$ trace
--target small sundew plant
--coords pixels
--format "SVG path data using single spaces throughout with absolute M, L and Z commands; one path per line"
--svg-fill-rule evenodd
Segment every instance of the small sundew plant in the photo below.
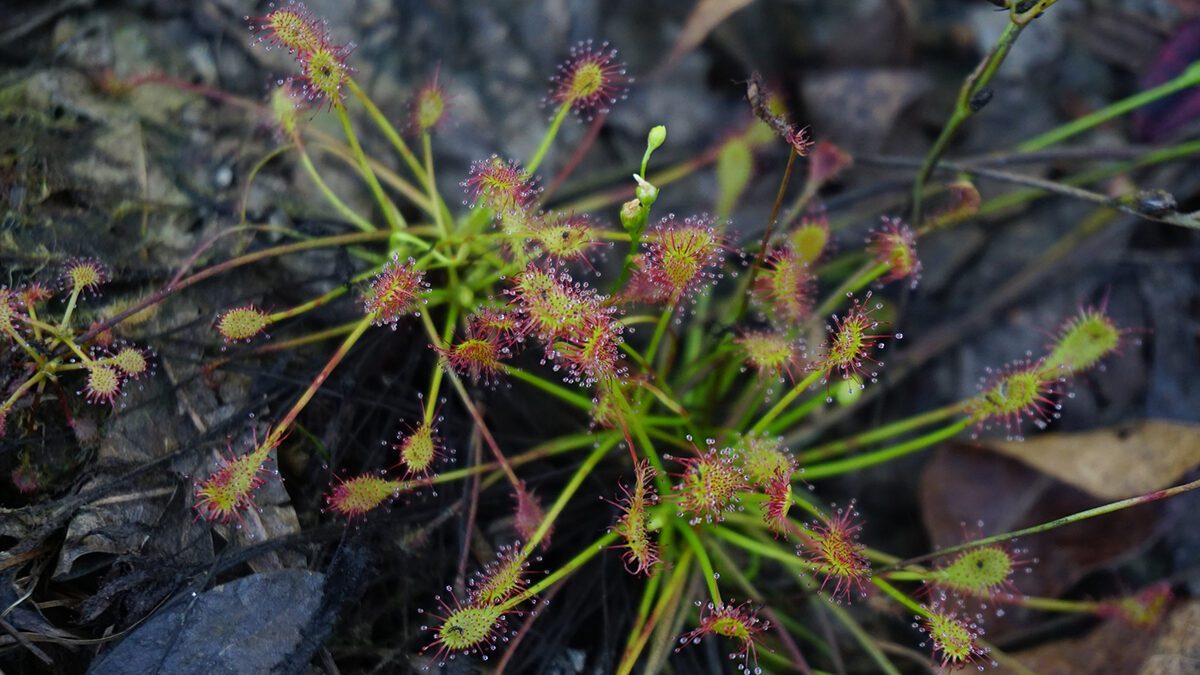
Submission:
M 461 183 L 469 198 L 463 204 L 483 206 L 503 215 L 521 214 L 532 204 L 541 190 L 536 179 L 515 160 L 502 160 L 497 154 L 490 157 L 475 161 L 472 165 L 467 178 Z M 516 223 L 525 221 L 518 218 L 511 221 Z
M 468 581 L 471 604 L 478 605 L 499 605 L 525 590 L 529 582 L 527 577 L 529 564 L 520 554 L 519 542 L 514 544 L 500 547 L 496 560 L 486 565 L 478 574 Z
M 790 326 L 809 317 L 813 309 L 813 300 L 816 290 L 816 278 L 810 271 L 804 255 L 798 249 L 788 246 L 776 250 L 768 256 L 766 269 L 761 272 L 755 287 L 755 295 L 767 315 L 776 321 Z
M 831 247 L 831 235 L 827 215 L 823 209 L 819 209 L 811 213 L 805 214 L 799 222 L 791 231 L 787 238 L 789 246 L 787 250 L 794 252 L 797 262 L 804 265 L 811 266 L 819 262 L 823 257 L 827 256 Z M 813 156 L 813 164 L 820 156 L 819 152 Z
M 1041 364 L 1042 371 L 1048 375 L 1067 376 L 1083 373 L 1100 365 L 1103 359 L 1115 353 L 1119 353 L 1130 331 L 1119 327 L 1107 315 L 1102 304 L 1098 307 L 1082 308 L 1076 316 L 1067 320 L 1061 328 L 1049 353 Z
M 255 45 L 288 51 L 296 62 L 261 113 L 276 122 L 279 146 L 257 165 L 294 163 L 347 228 L 215 263 L 120 314 L 131 317 L 193 283 L 261 260 L 323 248 L 340 248 L 352 267 L 334 288 L 278 312 L 232 303 L 216 315 L 212 349 L 256 357 L 338 338 L 305 387 L 250 450 L 224 458 L 197 482 L 191 498 L 198 517 L 219 522 L 239 522 L 270 475 L 271 452 L 285 442 L 289 457 L 308 453 L 324 419 L 306 409 L 345 361 L 362 363 L 359 342 L 366 334 L 410 355 L 423 403 L 419 419 L 387 421 L 401 431 L 376 466 L 330 469 L 323 517 L 372 524 L 377 511 L 452 494 L 455 505 L 471 504 L 470 518 L 430 521 L 464 523 L 460 569 L 434 570 L 448 585 L 420 652 L 438 666 L 458 657 L 485 659 L 517 649 L 512 618 L 521 614 L 522 631 L 538 631 L 537 597 L 552 588 L 568 588 L 602 556 L 625 568 L 640 596 L 627 623 L 629 635 L 611 670 L 623 675 L 700 657 L 701 650 L 669 651 L 709 638 L 731 643 L 743 669 L 757 670 L 759 657 L 777 671 L 835 669 L 834 650 L 803 612 L 823 605 L 861 637 L 860 614 L 878 610 L 887 618 L 915 613 L 935 662 L 946 669 L 982 664 L 1002 653 L 982 643 L 977 618 L 956 611 L 968 602 L 1020 604 L 1027 609 L 1106 616 L 1122 601 L 1069 601 L 1018 595 L 1013 573 L 1026 566 L 1009 533 L 979 538 L 906 561 L 879 549 L 854 506 L 830 509 L 816 495 L 831 479 L 894 462 L 957 436 L 998 427 L 1016 438 L 1027 421 L 1039 426 L 1060 414 L 1058 400 L 1071 383 L 1120 352 L 1130 331 L 1115 324 L 1102 303 L 1066 320 L 1045 350 L 989 372 L 976 395 L 913 416 L 887 420 L 890 407 L 855 416 L 862 403 L 883 389 L 881 350 L 903 337 L 876 317 L 886 294 L 909 294 L 888 281 L 915 281 L 921 266 L 916 247 L 982 210 L 974 187 L 950 186 L 954 209 L 923 218 L 921 203 L 944 143 L 939 143 L 915 181 L 911 212 L 905 220 L 855 208 L 837 212 L 836 229 L 870 234 L 867 245 L 832 255 L 831 225 L 818 201 L 829 183 L 855 165 L 853 156 L 791 117 L 759 76 L 749 77 L 746 118 L 713 134 L 713 149 L 666 167 L 655 153 L 669 141 L 666 126 L 649 128 L 641 161 L 621 167 L 622 184 L 581 179 L 580 196 L 556 201 L 546 196 L 591 163 L 590 144 L 632 81 L 608 43 L 581 42 L 553 77 L 546 104 L 556 109 L 531 157 L 489 152 L 455 171 L 463 196 L 442 195 L 431 135 L 447 141 L 445 70 L 412 87 L 409 111 L 383 111 L 355 79 L 352 43 L 335 41 L 325 22 L 294 1 L 247 20 Z M 42 285 L 0 290 L 0 331 L 5 339 L 0 431 L 31 434 L 33 404 L 63 395 L 67 380 L 83 398 L 107 406 L 152 369 L 150 352 L 113 338 L 114 319 L 76 330 L 76 309 L 109 275 L 94 261 L 79 258 L 65 265 L 56 299 Z M 680 207 L 702 215 L 679 218 L 657 206 L 662 192 L 725 156 L 783 172 L 767 223 L 739 218 L 742 190 Z M 348 162 L 372 206 L 338 195 L 308 152 L 313 144 Z M 494 527 L 510 542 L 468 582 L 466 564 Z M 473 435 L 484 458 L 458 463 L 439 434 Z M 571 112 L 590 123 L 579 147 L 559 148 L 559 130 Z M 1112 510 L 1169 497 L 1200 486 L 1193 482 L 1110 505 Z M 348 323 L 306 334 L 302 318 L 334 305 L 329 318 Z M 339 139 L 311 127 L 322 114 L 337 118 Z M 1039 526 L 1031 535 L 1095 515 L 1085 511 Z M 888 658 L 868 635 L 862 649 L 883 664 Z M 887 301 L 898 326 L 907 321 L 903 303 Z M 732 585 L 755 606 L 724 600 Z M 284 339 L 244 348 L 268 331 Z M 611 135 L 619 149 L 630 140 L 624 127 Z M 339 448 L 332 463 L 358 461 Z M 557 173 L 542 170 L 553 152 Z M 872 602 L 837 606 L 870 594 Z M 395 377 L 377 368 L 363 376 Z M 399 635 L 389 649 L 408 649 Z
M 473 603 L 448 605 L 439 598 L 443 614 L 432 614 L 440 623 L 435 629 L 435 639 L 421 651 L 434 650 L 433 659 L 439 667 L 461 655 L 477 655 L 486 662 L 502 640 L 507 641 L 508 632 L 507 619 L 509 613 L 501 605 L 491 604 L 478 605 Z M 422 630 L 429 630 L 429 626 L 422 626 Z
M 677 302 L 706 282 L 715 283 L 719 275 L 714 270 L 722 253 L 722 240 L 708 216 L 691 216 L 680 221 L 672 214 L 661 220 L 649 234 L 645 252 L 645 269 L 655 284 L 665 289 L 672 303 Z
M 406 263 L 400 263 L 398 256 L 394 256 L 379 273 L 364 292 L 363 299 L 364 309 L 368 315 L 372 316 L 376 325 L 387 325 L 395 329 L 400 319 L 415 311 L 419 307 L 422 294 L 429 289 L 424 279 L 424 272 L 416 268 L 414 260 L 410 258 Z
M 72 403 L 77 400 L 114 409 L 120 407 L 131 383 L 148 376 L 154 371 L 150 352 L 133 344 L 114 339 L 111 332 L 99 329 L 100 323 L 80 321 L 86 300 L 97 295 L 110 276 L 106 266 L 91 258 L 71 258 L 64 262 L 58 273 L 58 292 L 37 281 L 12 289 L 0 286 L 0 437 L 33 435 L 42 423 L 33 412 L 50 401 L 62 413 L 68 426 L 75 427 L 75 416 L 81 411 Z M 72 399 L 67 393 L 72 387 L 77 399 Z
M 255 37 L 253 44 L 268 42 L 267 50 L 274 46 L 282 47 L 292 54 L 308 54 L 320 49 L 328 43 L 329 35 L 325 21 L 313 15 L 303 3 L 293 0 L 289 0 L 278 7 L 271 3 L 272 11 L 261 17 L 245 17 L 251 32 Z
M 432 421 L 423 420 L 417 424 L 397 434 L 397 442 L 392 446 L 398 455 L 398 467 L 403 468 L 405 479 L 425 479 L 431 476 L 437 463 L 443 459 L 445 452 L 440 438 L 434 428 Z

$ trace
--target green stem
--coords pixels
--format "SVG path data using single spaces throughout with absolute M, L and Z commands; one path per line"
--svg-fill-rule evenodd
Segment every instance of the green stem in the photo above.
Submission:
M 1138 108 L 1183 90 L 1200 84 L 1200 61 L 1195 61 L 1184 72 L 1169 81 L 1116 102 L 1028 140 L 1018 145 L 1016 150 L 1020 152 L 1032 152 L 1051 146 Z
M 391 199 L 386 195 L 365 154 L 354 131 L 345 106 L 340 103 L 335 103 L 334 107 L 342 126 L 346 139 L 364 177 L 374 197 L 382 210 L 391 230 L 396 231 L 408 226 L 406 222 Z
M 914 181 L 912 192 L 912 208 L 910 220 L 914 225 L 920 222 L 922 200 L 925 184 L 935 168 L 938 161 L 962 125 L 975 113 L 979 106 L 977 96 L 981 95 L 996 73 L 1023 29 L 1025 24 L 1010 20 L 996 43 L 973 73 L 968 76 L 960 90 L 953 113 L 927 155 Z
M 1007 602 L 1018 605 L 1048 612 L 1097 614 L 1104 606 L 1102 602 L 1069 600 L 1053 598 L 1035 597 L 1017 595 Z
M 640 629 L 627 646 L 616 671 L 617 675 L 627 675 L 631 673 L 658 620 L 666 614 L 672 605 L 682 593 L 684 585 L 688 577 L 692 556 L 691 549 L 683 552 L 673 568 L 650 618 Z
M 773 420 L 777 417 L 798 397 L 823 376 L 823 371 L 813 371 L 798 383 L 784 396 L 749 430 L 748 434 L 758 434 L 763 432 Z
M 286 310 L 282 310 L 268 315 L 268 322 L 273 323 L 294 317 L 324 305 L 330 301 L 347 293 L 352 285 L 374 276 L 377 272 L 377 267 L 352 277 L 350 281 L 308 301 L 295 306 Z
M 71 317 L 76 307 L 77 301 L 83 287 L 76 286 L 72 289 L 67 306 L 61 319 L 58 326 L 59 333 L 65 332 L 69 324 Z
M 798 406 L 774 421 L 768 428 L 768 433 L 781 433 L 786 429 L 790 428 L 813 412 L 826 404 L 826 394 L 822 393 L 815 396 L 810 397 Z
M 530 586 L 522 593 L 506 601 L 502 606 L 504 611 L 509 610 L 524 602 L 573 572 L 594 557 L 617 539 L 619 535 L 614 532 L 609 532 L 596 540 L 573 558 L 557 570 L 547 575 L 536 583 Z
M 554 521 L 562 512 L 571 498 L 596 466 L 616 443 L 615 438 L 600 444 L 587 458 L 571 478 L 555 502 L 545 514 L 539 526 L 521 551 L 521 558 L 525 559 L 532 553 L 553 525 Z
M 1161 500 L 1200 488 L 1200 479 L 1188 483 L 1113 502 L 1049 521 L 1035 526 L 982 538 L 949 547 L 898 563 L 894 567 L 898 568 L 955 553 L 961 551 L 1052 530 L 1062 526 L 1122 510 L 1128 508 Z
M 438 192 L 433 164 L 433 158 L 430 134 L 426 130 L 422 135 L 422 145 L 425 162 L 426 182 L 431 204 L 435 205 L 434 212 L 435 224 L 443 239 L 447 239 L 449 235 L 448 226 L 443 214 L 443 210 L 437 206 L 443 203 Z
M 27 342 L 16 328 L 10 323 L 6 323 L 3 327 L 3 332 L 11 339 L 21 347 L 40 369 L 45 364 L 46 360 L 39 351 L 35 349 Z M 47 327 L 53 329 L 53 334 L 58 336 L 59 330 L 51 325 Z M 37 330 L 36 325 L 32 320 L 30 323 L 35 326 L 35 331 Z
M 111 328 L 127 318 L 163 300 L 170 295 L 201 281 L 229 270 L 270 258 L 302 251 L 386 239 L 389 233 L 380 231 L 345 234 L 318 238 L 269 248 L 240 256 L 208 267 L 182 279 L 183 271 L 162 289 L 133 306 L 122 311 L 115 316 L 90 328 L 78 341 L 85 344 L 102 331 Z
M 533 461 L 589 446 L 596 442 L 597 436 L 588 433 L 562 437 L 542 444 L 508 459 L 509 464 L 514 468 Z M 398 482 L 399 491 L 402 492 L 428 485 L 449 483 L 478 474 L 501 469 L 499 462 L 493 461 L 465 468 L 442 472 L 428 479 Z M 616 434 L 609 433 L 601 441 L 616 443 L 620 437 Z
M 665 334 L 671 318 L 674 314 L 674 304 L 663 311 L 657 322 L 649 344 L 645 354 L 644 360 L 647 365 L 653 367 L 658 351 L 661 342 Z
M 804 478 L 810 480 L 832 477 L 884 463 L 923 449 L 954 436 L 973 423 L 969 417 L 955 423 L 913 439 L 885 448 L 843 460 L 806 467 L 803 474 Z
M 335 210 L 354 225 L 365 232 L 369 232 L 377 230 L 375 226 L 352 209 L 332 190 L 320 175 L 304 145 L 300 143 L 297 135 L 295 141 L 303 168 L 326 200 Z
M 446 370 L 441 367 L 435 367 L 431 376 L 431 383 L 425 406 L 424 421 L 426 425 L 431 424 L 437 405 L 437 399 Z M 457 321 L 458 307 L 458 302 L 450 302 L 448 310 L 446 320 L 442 335 L 442 344 L 448 344 Z
M 813 312 L 815 316 L 824 317 L 832 312 L 846 300 L 849 294 L 856 293 L 889 271 L 891 267 L 889 263 L 884 262 L 866 266 L 846 280 L 827 297 Z
M 843 454 L 849 451 L 946 419 L 962 412 L 963 403 L 955 403 L 876 428 L 870 431 L 834 441 L 825 444 L 797 454 L 798 461 L 802 464 Z
M 337 366 L 349 352 L 354 345 L 371 326 L 376 316 L 373 312 L 363 317 L 337 350 L 284 417 L 269 433 L 264 443 L 260 445 L 258 451 L 265 451 L 277 445 L 282 439 L 287 430 Z
M 716 580 L 716 574 L 711 561 L 701 541 L 691 527 L 684 523 L 676 521 L 677 528 L 681 533 L 698 560 L 711 598 L 716 607 L 722 607 L 723 603 Z
M 824 605 L 851 634 L 860 645 L 875 662 L 881 672 L 891 675 L 900 675 L 900 673 L 876 644 L 873 638 L 865 631 L 858 624 L 842 606 L 836 603 L 826 600 Z
M 527 383 L 566 402 L 585 411 L 589 412 L 595 407 L 590 399 L 573 392 L 557 384 L 518 368 L 506 365 L 502 365 L 504 373 L 514 378 Z
M 526 170 L 531 174 L 535 172 L 542 162 L 568 113 L 571 107 L 568 102 L 563 102 L 557 111 L 539 146 L 526 166 Z
M 898 589 L 883 579 L 878 576 L 874 576 L 871 580 L 874 585 L 908 609 L 920 616 L 931 618 L 933 615 L 927 608 L 923 607 Z
M 0 407 L 0 416 L 5 415 L 9 412 L 18 400 L 33 387 L 47 377 L 47 372 L 44 370 L 39 370 L 29 378 L 12 392 L 8 398 Z
M 399 133 L 361 87 L 351 78 L 347 78 L 347 86 L 364 107 L 368 114 L 401 156 L 419 182 L 425 182 L 427 178 L 419 162 Z M 438 205 L 434 204 L 432 207 L 436 209 Z

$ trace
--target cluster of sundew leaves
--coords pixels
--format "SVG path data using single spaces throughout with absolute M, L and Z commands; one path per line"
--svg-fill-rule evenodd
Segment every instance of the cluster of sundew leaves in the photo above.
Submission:
M 761 492 L 764 498 L 761 508 L 763 521 L 776 535 L 787 534 L 789 523 L 787 516 L 792 505 L 792 496 L 791 492 L 793 475 L 799 471 L 796 460 L 782 445 L 780 439 L 764 435 L 747 435 L 739 438 L 735 445 L 743 472 L 750 487 Z
M 502 361 L 513 355 L 513 348 L 518 340 L 518 325 L 515 314 L 485 308 L 468 317 L 465 337 L 438 349 L 445 365 L 459 374 L 466 376 L 474 383 L 495 384 L 503 366 Z
M 507 617 L 518 612 L 513 608 L 515 601 L 528 601 L 532 604 L 538 604 L 537 598 L 523 598 L 529 583 L 528 572 L 530 563 L 519 541 L 499 548 L 495 561 L 489 563 L 468 580 L 465 600 L 460 601 L 449 585 L 444 588 L 453 602 L 448 603 L 438 596 L 439 612 L 429 612 L 438 622 L 437 626 L 421 625 L 421 631 L 434 631 L 434 640 L 421 649 L 422 653 L 434 648 L 433 660 L 440 667 L 460 655 L 477 655 L 486 662 L 490 654 L 509 639 L 510 630 L 507 625 Z M 427 614 L 422 608 L 417 613 Z
M 0 287 L 0 342 L 7 350 L 1 363 L 9 380 L 0 401 L 0 437 L 7 435 L 10 417 L 25 396 L 37 401 L 47 398 L 62 398 L 65 393 L 60 383 L 63 378 L 79 379 L 78 395 L 90 403 L 116 407 L 130 383 L 151 375 L 153 364 L 149 350 L 115 338 L 110 330 L 91 330 L 99 324 L 80 322 L 81 299 L 96 296 L 109 277 L 108 269 L 98 261 L 88 258 L 71 258 L 60 268 L 57 289 L 38 282 L 15 288 Z M 72 426 L 74 422 L 65 400 L 61 403 Z M 52 313 L 60 305 L 62 311 Z
M 260 17 L 245 16 L 245 20 L 254 36 L 252 46 L 265 43 L 265 48 L 281 47 L 295 58 L 299 73 L 280 80 L 280 84 L 295 92 L 298 102 L 310 106 L 319 106 L 323 100 L 329 106 L 342 105 L 343 88 L 353 71 L 346 61 L 355 48 L 353 43 L 337 44 L 333 42 L 325 19 L 314 16 L 302 2 L 290 0 L 279 5 L 271 3 L 271 11 Z
M 515 320 L 514 332 L 516 345 L 522 345 L 530 338 L 540 341 L 544 347 L 542 365 L 550 364 L 553 370 L 561 373 L 565 381 L 583 386 L 590 386 L 604 380 L 625 378 L 627 370 L 620 348 L 625 328 L 618 317 L 620 309 L 587 283 L 575 280 L 570 273 L 550 263 L 530 263 L 505 292 L 510 298 L 510 312 Z
M 700 601 L 695 601 L 696 607 L 703 607 L 698 626 L 680 637 L 676 652 L 689 645 L 698 644 L 707 636 L 720 636 L 728 639 L 737 645 L 737 651 L 728 653 L 729 660 L 740 661 L 737 665 L 738 671 L 756 675 L 762 673 L 762 669 L 758 666 L 757 647 L 763 633 L 770 629 L 770 622 L 758 617 L 757 612 L 748 601 L 738 605 L 732 600 L 718 605 L 712 602 L 704 603 Z
M 469 326 L 466 340 L 440 349 L 444 364 L 475 379 L 495 379 L 512 347 L 532 336 L 546 344 L 545 360 L 566 371 L 567 380 L 598 387 L 596 421 L 613 426 L 622 414 L 611 393 L 626 373 L 614 361 L 622 331 L 607 298 L 574 282 L 566 272 L 533 263 L 541 255 L 552 261 L 585 260 L 593 240 L 591 224 L 581 224 L 571 216 L 537 211 L 538 180 L 517 163 L 494 156 L 476 163 L 464 184 L 470 204 L 493 210 L 498 228 L 524 243 L 510 245 L 514 253 L 531 262 L 509 291 L 512 328 L 490 331 Z M 621 300 L 673 305 L 719 277 L 725 242 L 704 216 L 678 223 L 672 215 L 647 235 L 631 284 L 617 291 Z M 786 332 L 811 313 L 812 265 L 829 251 L 828 227 L 822 217 L 807 217 L 785 237 L 784 245 L 770 252 L 755 291 L 769 319 Z M 711 461 L 710 451 L 688 459 L 676 490 L 680 504 L 688 503 L 694 520 L 701 514 L 717 519 L 728 508 L 738 508 L 737 492 L 755 485 L 786 514 L 795 462 L 786 463 L 769 474 L 760 470 L 752 481 L 740 452 L 728 447 L 715 453 L 729 462 Z M 846 381 L 873 380 L 880 365 L 871 356 L 891 334 L 878 334 L 868 297 L 833 320 L 823 354 L 806 366 L 827 376 L 837 370 Z M 583 113 L 604 108 L 624 92 L 624 68 L 615 62 L 615 50 L 584 44 L 573 50 L 573 60 L 560 70 L 549 100 Z M 846 596 L 870 575 L 850 511 L 815 522 L 810 536 L 805 537 L 802 552 L 829 580 L 836 579 L 834 596 Z M 448 612 L 435 640 L 440 657 L 480 649 L 499 635 L 507 610 L 469 600 L 466 605 L 442 606 Z M 882 280 L 915 279 L 920 268 L 911 230 L 899 220 L 885 218 L 883 227 L 872 234 L 869 250 L 887 270 Z M 1059 343 L 1063 352 L 1041 363 L 1044 370 L 1076 372 L 1095 363 L 1109 351 L 1092 349 L 1107 332 L 1085 315 L 1077 322 L 1095 333 L 1089 340 L 1074 339 L 1086 330 L 1068 324 Z M 712 609 L 698 630 L 742 641 L 756 624 L 735 609 L 724 606 Z M 931 619 L 930 630 L 954 664 L 967 660 L 953 616 L 941 621 Z M 812 147 L 806 130 L 769 111 L 759 114 L 801 156 Z M 817 144 L 809 174 L 833 175 L 849 164 L 849 157 L 834 146 Z M 328 63 L 322 75 L 337 88 L 331 94 L 310 78 L 309 86 L 335 103 L 347 70 Z M 299 14 L 282 28 L 300 35 L 321 36 L 321 25 Z M 363 490 L 385 501 L 396 481 L 362 479 Z M 782 366 L 784 350 L 758 351 L 759 359 L 746 355 L 755 367 Z M 990 393 L 995 410 L 976 409 L 976 416 L 1004 415 L 1008 386 Z M 629 515 L 632 499 L 649 479 L 648 469 L 625 501 L 622 519 Z M 429 99 L 427 120 L 440 116 L 445 100 Z M 340 53 L 327 47 L 324 43 L 326 62 Z
M 237 457 L 231 455 L 219 461 L 214 471 L 196 486 L 194 505 L 198 515 L 209 520 L 224 522 L 240 518 L 240 512 L 253 507 L 255 490 L 264 483 L 262 475 L 272 445 L 256 443 L 254 450 Z M 412 258 L 402 262 L 398 255 L 393 255 L 364 289 L 362 300 L 364 313 L 376 326 L 389 325 L 394 331 L 400 320 L 409 315 L 418 315 L 430 286 Z M 389 479 L 377 474 L 366 473 L 346 480 L 338 480 L 326 497 L 327 508 L 349 518 L 358 517 L 382 505 L 401 492 L 403 481 Z M 434 465 L 445 453 L 430 421 L 424 421 L 411 429 L 409 434 L 401 434 L 395 447 L 399 456 L 397 466 L 404 468 L 406 479 L 428 479 Z M 270 321 L 269 316 L 251 305 L 225 311 L 214 324 L 226 342 L 245 341 L 259 334 Z M 269 437 L 279 441 L 274 430 Z

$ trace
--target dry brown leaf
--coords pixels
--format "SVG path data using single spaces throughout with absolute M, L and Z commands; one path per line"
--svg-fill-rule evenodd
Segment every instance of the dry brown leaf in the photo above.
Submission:
M 699 0 L 688 17 L 683 28 L 670 53 L 659 70 L 663 73 L 678 62 L 681 58 L 701 44 L 711 31 L 731 15 L 750 4 L 755 0 Z
M 978 534 L 985 535 L 1020 529 L 1094 507 L 1104 501 L 1046 475 L 1014 459 L 965 443 L 949 443 L 939 448 L 922 471 L 920 486 L 921 515 L 935 548 L 959 543 L 970 533 L 964 530 L 983 520 Z M 1085 575 L 1128 557 L 1153 540 L 1160 530 L 1162 503 L 1117 511 L 1100 518 L 1086 520 L 1020 540 L 1018 546 L 1028 550 L 1027 557 L 1039 559 L 1029 575 L 1022 575 L 1014 581 L 1021 592 L 1036 596 L 1057 597 Z M 1002 624 L 1020 623 L 1019 612 L 1010 610 L 1003 621 L 991 622 L 998 633 Z
M 1100 675 L 1106 673 L 1133 673 L 1143 664 L 1148 653 L 1151 636 L 1147 631 L 1117 619 L 1111 619 L 1103 622 L 1084 636 L 1064 638 L 1012 654 L 1015 659 L 1029 671 L 1043 675 Z M 1003 666 L 994 671 L 995 675 L 1009 675 L 1019 671 Z
M 1082 433 L 1041 435 L 1022 442 L 988 442 L 989 447 L 1102 499 L 1113 500 L 1135 496 L 1174 485 L 1191 469 L 1200 464 L 1200 425 L 1161 420 L 1147 420 L 1111 428 Z
M 1193 600 L 1181 606 L 1171 613 L 1158 638 L 1150 649 L 1150 654 L 1139 671 L 1139 675 L 1182 675 L 1200 673 L 1200 601 Z

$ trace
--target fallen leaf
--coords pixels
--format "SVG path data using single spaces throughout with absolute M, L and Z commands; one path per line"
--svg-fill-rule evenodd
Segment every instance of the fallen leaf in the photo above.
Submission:
M 1193 599 L 1179 607 L 1170 614 L 1160 633 L 1158 638 L 1150 649 L 1150 653 L 1138 671 L 1139 675 L 1193 675 L 1200 671 L 1200 600 Z
M 1082 637 L 1060 639 L 1011 654 L 1030 671 L 1043 675 L 1077 675 L 1111 673 L 1132 673 L 1142 664 L 1147 654 L 1150 642 L 1147 631 L 1117 619 L 1111 619 L 1103 622 Z M 1017 672 L 1002 665 L 995 670 L 996 675 L 1004 675 Z
M 731 15 L 750 4 L 755 0 L 699 0 L 689 15 L 675 44 L 658 72 L 666 72 L 684 56 L 700 45 L 711 31 Z
M 1045 475 L 1017 461 L 963 442 L 940 447 L 921 475 L 920 495 L 923 521 L 936 549 L 964 541 L 964 522 L 971 529 L 982 520 L 982 536 L 1029 527 L 1100 505 L 1101 500 Z M 1140 550 L 1158 534 L 1162 511 L 1161 503 L 1126 509 L 1017 540 L 1017 546 L 1028 550 L 1027 558 L 1038 558 L 1030 573 L 1017 576 L 1015 582 L 1020 591 L 1029 595 L 1057 597 L 1090 572 L 1113 564 Z M 1017 611 L 1008 614 L 1016 619 Z
M 1013 458 L 1101 499 L 1114 500 L 1136 496 L 1177 484 L 1189 470 L 1200 464 L 1200 426 L 1164 420 L 1146 420 L 1112 428 L 1080 433 L 1061 433 L 1040 435 L 1021 442 L 988 442 L 987 447 Z

